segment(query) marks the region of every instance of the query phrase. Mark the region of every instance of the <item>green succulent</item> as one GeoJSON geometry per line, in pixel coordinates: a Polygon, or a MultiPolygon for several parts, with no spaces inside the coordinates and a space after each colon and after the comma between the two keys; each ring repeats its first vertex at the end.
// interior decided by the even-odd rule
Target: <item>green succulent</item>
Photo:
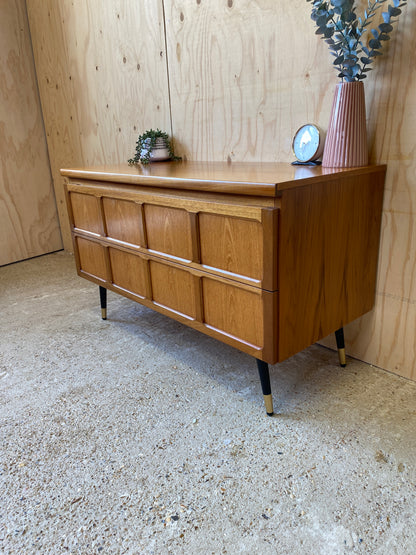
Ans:
{"type": "Polygon", "coordinates": [[[365,79],[376,57],[382,54],[381,50],[384,42],[390,40],[390,34],[393,30],[393,25],[402,12],[401,8],[407,4],[407,0],[393,0],[387,7],[387,11],[382,12],[383,22],[375,28],[371,29],[371,38],[364,43],[363,38],[376,12],[388,0],[368,0],[368,5],[363,18],[357,16],[353,0],[332,0],[328,1],[316,0],[305,0],[312,3],[312,12],[311,17],[315,22],[317,26],[316,34],[321,36],[329,46],[331,53],[335,58],[333,64],[339,72],[337,76],[348,82],[358,81],[365,79]]]}
{"type": "Polygon", "coordinates": [[[157,139],[163,139],[165,142],[168,149],[170,158],[173,160],[180,160],[180,158],[175,156],[171,142],[167,133],[163,132],[159,129],[155,130],[151,129],[146,131],[141,135],[139,135],[136,144],[136,152],[134,157],[128,160],[128,164],[131,165],[139,163],[146,164],[150,163],[150,155],[156,143],[157,139]]]}

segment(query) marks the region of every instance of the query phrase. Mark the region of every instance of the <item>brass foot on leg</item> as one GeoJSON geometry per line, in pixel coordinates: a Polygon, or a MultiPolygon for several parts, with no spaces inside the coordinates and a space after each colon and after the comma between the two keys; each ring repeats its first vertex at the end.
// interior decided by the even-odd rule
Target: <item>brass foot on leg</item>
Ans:
{"type": "Polygon", "coordinates": [[[268,364],[262,360],[256,359],[258,367],[259,374],[266,411],[269,416],[273,416],[273,404],[271,391],[269,371],[268,364]]]}
{"type": "Polygon", "coordinates": [[[273,404],[272,395],[270,394],[268,395],[264,395],[264,401],[267,415],[269,416],[273,416],[274,412],[273,411],[273,404]]]}
{"type": "Polygon", "coordinates": [[[338,349],[339,362],[342,368],[346,366],[346,359],[345,348],[340,348],[342,349],[338,349]]]}
{"type": "Polygon", "coordinates": [[[103,320],[107,320],[107,289],[101,286],[99,286],[100,301],[101,309],[101,316],[103,320]]]}
{"type": "Polygon", "coordinates": [[[339,328],[335,333],[336,340],[339,358],[339,362],[341,366],[341,367],[345,367],[346,365],[345,342],[344,344],[344,333],[343,328],[339,328]]]}

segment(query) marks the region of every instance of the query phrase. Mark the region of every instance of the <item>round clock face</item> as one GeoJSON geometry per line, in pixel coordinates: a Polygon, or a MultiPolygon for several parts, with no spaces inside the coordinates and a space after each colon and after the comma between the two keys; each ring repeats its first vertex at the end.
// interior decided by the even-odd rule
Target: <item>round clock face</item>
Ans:
{"type": "Polygon", "coordinates": [[[323,143],[320,131],[314,124],[306,124],[299,129],[296,133],[293,140],[293,151],[297,159],[301,162],[307,162],[315,160],[321,156],[323,151],[323,143]]]}

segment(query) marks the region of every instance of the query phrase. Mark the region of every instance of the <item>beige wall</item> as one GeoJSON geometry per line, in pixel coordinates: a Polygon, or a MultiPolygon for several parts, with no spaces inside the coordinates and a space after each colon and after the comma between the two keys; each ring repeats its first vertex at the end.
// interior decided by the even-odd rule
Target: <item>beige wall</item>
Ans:
{"type": "MultiPolygon", "coordinates": [[[[193,159],[216,160],[266,160],[292,161],[291,140],[295,130],[308,120],[327,128],[336,76],[326,45],[317,38],[310,16],[310,5],[303,0],[163,0],[102,2],[97,0],[81,1],[27,0],[27,4],[53,174],[66,247],[70,248],[59,167],[124,161],[133,154],[137,133],[151,127],[160,127],[174,134],[178,153],[193,159]]],[[[375,310],[346,329],[348,353],[415,380],[416,293],[414,271],[416,260],[413,220],[416,209],[415,96],[416,36],[416,5],[410,2],[394,31],[393,39],[365,83],[371,162],[388,162],[378,283],[375,310]]]]}
{"type": "Polygon", "coordinates": [[[41,112],[29,31],[24,0],[15,0],[14,2],[0,1],[0,265],[61,249],[62,245],[41,112]]]}

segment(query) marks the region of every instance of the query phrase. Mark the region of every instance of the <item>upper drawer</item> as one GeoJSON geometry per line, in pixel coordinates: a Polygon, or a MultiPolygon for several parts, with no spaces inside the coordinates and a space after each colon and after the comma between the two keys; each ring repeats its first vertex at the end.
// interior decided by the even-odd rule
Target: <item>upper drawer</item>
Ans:
{"type": "Polygon", "coordinates": [[[119,198],[112,187],[111,196],[104,186],[91,191],[82,192],[82,185],[68,186],[69,210],[74,233],[100,236],[103,242],[121,245],[125,248],[138,250],[157,257],[166,258],[214,274],[272,291],[277,290],[278,209],[240,203],[228,203],[194,199],[175,198],[152,194],[138,193],[127,198],[119,198]]]}

